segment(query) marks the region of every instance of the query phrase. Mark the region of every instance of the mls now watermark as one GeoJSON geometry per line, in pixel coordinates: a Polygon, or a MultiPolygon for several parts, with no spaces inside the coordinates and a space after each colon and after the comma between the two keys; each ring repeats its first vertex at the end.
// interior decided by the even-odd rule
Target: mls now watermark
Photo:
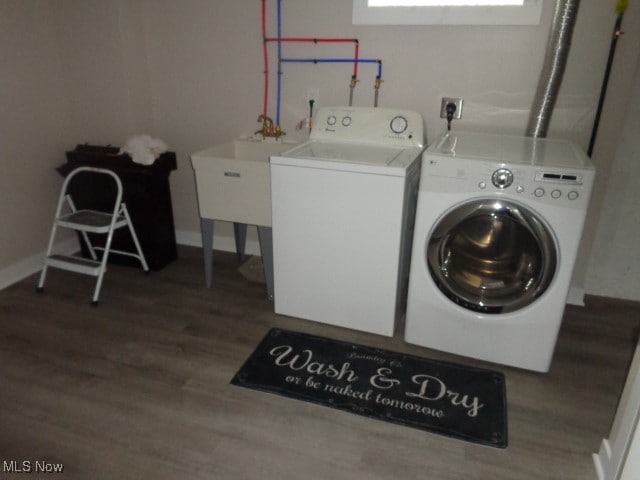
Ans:
{"type": "Polygon", "coordinates": [[[3,460],[2,471],[5,473],[64,473],[64,465],[61,463],[53,463],[42,460],[37,460],[33,461],[29,460],[20,461],[14,460],[3,460]]]}

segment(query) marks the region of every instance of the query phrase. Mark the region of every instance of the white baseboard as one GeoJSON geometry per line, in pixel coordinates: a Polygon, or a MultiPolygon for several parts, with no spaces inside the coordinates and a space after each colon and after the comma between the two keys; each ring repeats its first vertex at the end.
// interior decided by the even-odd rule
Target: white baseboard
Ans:
{"type": "MultiPolygon", "coordinates": [[[[202,248],[202,238],[200,232],[192,231],[188,231],[176,230],[176,242],[181,245],[192,246],[202,248]]],[[[235,241],[234,237],[224,236],[216,236],[214,233],[214,239],[213,243],[215,249],[228,252],[236,252],[235,241]]],[[[261,255],[259,243],[257,240],[246,239],[245,253],[249,255],[261,255]]]]}
{"type": "MultiPolygon", "coordinates": [[[[42,269],[45,251],[24,259],[5,268],[0,270],[0,290],[5,288],[39,271],[42,269]]],[[[80,247],[77,238],[71,238],[54,245],[54,253],[69,255],[78,251],[80,247]]]]}
{"type": "MultiPolygon", "coordinates": [[[[41,269],[45,251],[39,253],[0,270],[0,290],[27,277],[41,269]]],[[[194,231],[176,230],[176,241],[178,244],[197,247],[202,247],[202,239],[200,231],[194,231]]],[[[235,252],[235,241],[233,237],[220,235],[218,236],[214,235],[214,248],[218,250],[230,252],[235,252]]],[[[56,253],[65,254],[76,253],[79,249],[79,243],[74,237],[55,246],[54,249],[56,253]]],[[[585,293],[584,289],[576,287],[571,287],[567,300],[568,304],[580,306],[585,306],[584,297],[585,293]]],[[[245,253],[249,255],[261,255],[259,242],[257,240],[247,239],[245,253]]]]}
{"type": "Polygon", "coordinates": [[[600,458],[597,454],[593,453],[592,456],[596,473],[598,480],[605,480],[603,469],[600,459],[600,458]]]}
{"type": "Polygon", "coordinates": [[[585,292],[584,288],[574,287],[572,286],[569,291],[566,303],[571,305],[580,306],[585,306],[584,300],[585,292]]]}
{"type": "MultiPolygon", "coordinates": [[[[41,270],[42,268],[45,251],[39,253],[19,261],[3,269],[0,269],[0,290],[5,288],[41,270]]],[[[200,232],[192,231],[176,231],[176,240],[178,244],[198,247],[202,248],[202,240],[200,232]]],[[[63,254],[72,254],[78,252],[80,248],[77,238],[71,238],[54,245],[54,253],[63,254]]],[[[235,241],[233,237],[223,236],[214,236],[214,247],[218,250],[231,252],[235,252],[235,241]]],[[[260,255],[260,248],[258,240],[247,239],[245,253],[249,255],[260,255]]]]}
{"type": "Polygon", "coordinates": [[[598,480],[611,480],[606,478],[605,473],[605,467],[609,464],[611,457],[611,449],[609,443],[607,439],[603,439],[599,453],[592,454],[592,456],[598,480]]]}
{"type": "MultiPolygon", "coordinates": [[[[176,231],[176,240],[178,244],[197,247],[202,247],[202,240],[200,232],[192,231],[176,231]]],[[[233,237],[225,236],[218,236],[214,235],[214,248],[218,250],[230,252],[235,252],[235,241],[233,237]]],[[[585,306],[584,298],[585,296],[585,289],[572,286],[569,291],[566,303],[571,305],[580,306],[585,306]]],[[[248,239],[246,245],[245,254],[261,256],[259,241],[248,239]]]]}

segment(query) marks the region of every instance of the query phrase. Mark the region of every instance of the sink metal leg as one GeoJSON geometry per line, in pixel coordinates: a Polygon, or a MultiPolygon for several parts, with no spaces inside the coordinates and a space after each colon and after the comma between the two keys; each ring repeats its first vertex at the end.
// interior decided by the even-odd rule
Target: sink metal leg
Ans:
{"type": "Polygon", "coordinates": [[[236,250],[237,257],[239,262],[243,262],[244,258],[246,242],[247,230],[247,225],[240,223],[234,223],[234,236],[235,240],[236,250]]]}
{"type": "Polygon", "coordinates": [[[211,288],[212,284],[213,252],[214,221],[214,219],[201,218],[201,224],[202,240],[204,260],[205,277],[206,287],[211,288]]]}
{"type": "Polygon", "coordinates": [[[273,301],[274,297],[274,284],[273,261],[273,252],[272,229],[271,227],[257,226],[258,234],[266,283],[268,298],[273,301]]]}
{"type": "MultiPolygon", "coordinates": [[[[258,234],[266,282],[268,299],[273,300],[273,256],[272,229],[269,227],[262,227],[258,226],[258,234]]],[[[214,227],[214,220],[207,218],[201,218],[201,227],[206,287],[210,289],[212,285],[213,267],[213,249],[214,227]]],[[[234,232],[236,247],[236,251],[239,261],[243,261],[246,243],[247,225],[239,223],[234,223],[234,232]]]]}

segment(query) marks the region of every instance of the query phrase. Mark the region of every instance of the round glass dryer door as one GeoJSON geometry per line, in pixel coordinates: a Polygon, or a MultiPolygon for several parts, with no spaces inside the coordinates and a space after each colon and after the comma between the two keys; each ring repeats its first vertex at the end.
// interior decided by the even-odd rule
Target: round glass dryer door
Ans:
{"type": "Polygon", "coordinates": [[[430,273],[441,291],[455,303],[472,311],[497,314],[515,311],[535,301],[549,286],[555,274],[557,262],[557,254],[553,237],[545,225],[528,209],[518,204],[503,200],[481,199],[466,203],[447,213],[436,225],[426,245],[426,255],[430,273]]]}

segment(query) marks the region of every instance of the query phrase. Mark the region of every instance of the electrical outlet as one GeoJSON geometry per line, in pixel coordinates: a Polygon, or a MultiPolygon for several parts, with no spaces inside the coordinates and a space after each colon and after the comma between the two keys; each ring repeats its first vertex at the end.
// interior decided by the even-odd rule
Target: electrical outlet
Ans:
{"type": "Polygon", "coordinates": [[[311,88],[311,87],[307,89],[306,96],[306,101],[308,102],[312,99],[316,105],[318,104],[319,100],[320,92],[318,88],[311,88]]]}
{"type": "Polygon", "coordinates": [[[447,105],[452,102],[456,107],[454,114],[453,119],[460,119],[462,110],[463,100],[462,98],[450,97],[442,97],[440,116],[440,118],[447,118],[447,105]]]}

